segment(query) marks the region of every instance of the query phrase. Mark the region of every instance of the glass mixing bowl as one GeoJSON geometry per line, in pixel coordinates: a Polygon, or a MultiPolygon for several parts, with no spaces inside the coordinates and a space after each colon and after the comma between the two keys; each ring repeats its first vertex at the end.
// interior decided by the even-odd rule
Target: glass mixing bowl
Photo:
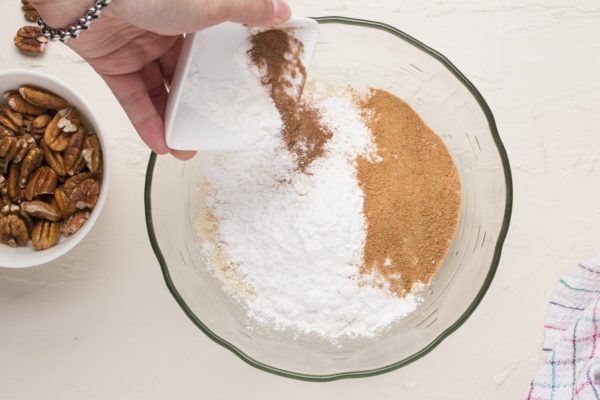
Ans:
{"type": "Polygon", "coordinates": [[[247,329],[246,318],[241,308],[222,291],[219,281],[208,273],[196,247],[197,239],[195,221],[199,210],[198,203],[199,161],[203,154],[185,163],[170,157],[151,156],[146,177],[145,200],[147,225],[151,243],[162,269],[167,286],[178,303],[194,324],[212,339],[257,368],[292,378],[321,381],[349,377],[367,376],[389,371],[412,362],[426,354],[464,323],[481,301],[494,276],[509,223],[512,201],[512,185],[508,159],[498,134],[492,113],[477,89],[443,56],[403,32],[382,23],[337,17],[324,17],[317,20],[322,24],[319,42],[309,74],[312,79],[352,85],[357,88],[378,87],[392,92],[410,104],[427,124],[444,140],[457,165],[462,185],[462,204],[457,234],[446,257],[425,293],[423,303],[415,312],[375,340],[355,340],[335,345],[319,340],[295,340],[284,335],[247,329]]]}

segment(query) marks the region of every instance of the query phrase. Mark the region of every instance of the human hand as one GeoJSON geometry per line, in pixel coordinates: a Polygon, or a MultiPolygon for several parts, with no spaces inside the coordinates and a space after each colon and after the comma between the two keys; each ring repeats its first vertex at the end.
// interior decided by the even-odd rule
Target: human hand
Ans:
{"type": "MultiPolygon", "coordinates": [[[[165,141],[164,116],[168,94],[168,90],[180,52],[184,33],[194,32],[225,21],[232,21],[254,26],[273,26],[286,21],[292,15],[289,6],[281,0],[114,0],[91,27],[77,39],[68,42],[69,46],[87,61],[104,79],[127,114],[143,141],[158,154],[170,153],[179,159],[190,159],[195,153],[169,149],[165,141]]],[[[50,26],[59,28],[73,24],[92,4],[92,0],[30,0],[50,26]]]]}

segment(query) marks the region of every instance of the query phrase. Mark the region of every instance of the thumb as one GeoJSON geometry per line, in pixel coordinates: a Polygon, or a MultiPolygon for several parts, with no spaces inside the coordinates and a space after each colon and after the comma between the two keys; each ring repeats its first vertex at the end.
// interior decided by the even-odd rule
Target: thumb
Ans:
{"type": "Polygon", "coordinates": [[[285,0],[222,0],[220,1],[211,1],[214,5],[213,15],[208,15],[209,19],[213,20],[214,24],[226,21],[236,22],[252,26],[274,26],[282,23],[288,20],[291,15],[291,9],[285,0]]]}

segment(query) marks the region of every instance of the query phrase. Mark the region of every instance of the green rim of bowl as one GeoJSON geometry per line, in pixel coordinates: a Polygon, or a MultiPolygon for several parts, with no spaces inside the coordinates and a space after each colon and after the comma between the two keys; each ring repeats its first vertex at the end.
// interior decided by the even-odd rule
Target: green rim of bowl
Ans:
{"type": "Polygon", "coordinates": [[[157,157],[155,153],[151,154],[147,169],[144,198],[145,202],[145,213],[147,228],[151,245],[160,264],[166,285],[178,304],[194,324],[212,340],[235,354],[245,362],[258,369],[281,376],[306,381],[329,381],[346,378],[368,377],[388,372],[407,365],[419,359],[429,353],[446,338],[460,327],[470,316],[480,303],[491,284],[497,270],[501,255],[502,248],[508,229],[512,212],[513,191],[511,171],[507,154],[498,132],[492,112],[480,93],[474,86],[446,57],[405,33],[389,25],[380,22],[335,16],[313,18],[322,24],[333,23],[362,26],[385,31],[415,46],[439,61],[468,89],[479,104],[488,121],[489,127],[501,159],[506,183],[506,201],[503,222],[495,248],[494,256],[487,275],[481,288],[471,304],[459,318],[428,345],[412,355],[395,363],[375,369],[360,371],[353,371],[324,375],[314,375],[298,373],[269,366],[249,356],[232,344],[222,339],[208,328],[202,321],[197,318],[188,306],[175,286],[170,276],[167,263],[159,247],[154,230],[152,215],[151,194],[153,173],[157,157]]]}

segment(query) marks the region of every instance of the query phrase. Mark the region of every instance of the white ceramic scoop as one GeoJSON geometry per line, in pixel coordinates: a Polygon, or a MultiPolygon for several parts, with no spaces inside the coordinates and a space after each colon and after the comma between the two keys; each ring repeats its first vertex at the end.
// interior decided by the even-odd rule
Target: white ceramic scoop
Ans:
{"type": "MultiPolygon", "coordinates": [[[[172,149],[183,150],[227,151],[240,150],[259,145],[260,141],[255,145],[242,140],[239,134],[233,134],[226,124],[235,124],[239,115],[231,114],[231,120],[217,121],[208,113],[198,112],[198,107],[193,107],[189,98],[191,94],[190,73],[195,81],[208,82],[207,88],[201,95],[208,96],[215,100],[212,104],[223,108],[228,104],[233,104],[235,97],[241,95],[231,88],[233,82],[240,82],[248,75],[249,63],[247,57],[240,57],[240,48],[248,48],[250,30],[242,25],[233,23],[223,23],[187,36],[185,41],[171,87],[166,110],[165,123],[167,145],[172,149]],[[229,82],[226,91],[217,82],[229,82]]],[[[277,28],[293,28],[288,31],[296,38],[303,43],[304,49],[302,61],[306,68],[310,63],[316,46],[318,35],[318,25],[316,21],[306,18],[293,18],[285,24],[277,28]]],[[[193,96],[200,95],[194,91],[193,96]]]]}

